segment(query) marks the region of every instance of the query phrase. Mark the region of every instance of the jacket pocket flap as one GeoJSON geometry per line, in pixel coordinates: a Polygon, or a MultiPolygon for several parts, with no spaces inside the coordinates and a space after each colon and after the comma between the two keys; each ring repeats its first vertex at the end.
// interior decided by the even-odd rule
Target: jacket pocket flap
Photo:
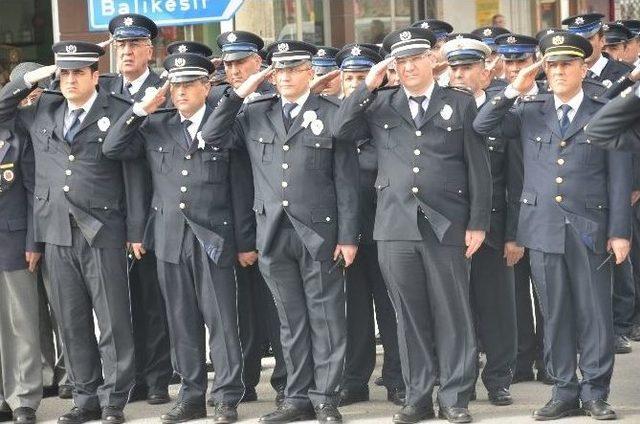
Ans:
{"type": "Polygon", "coordinates": [[[260,214],[264,214],[264,202],[260,199],[255,199],[254,202],[253,209],[255,213],[260,214]]]}
{"type": "Polygon", "coordinates": [[[400,125],[400,121],[392,120],[384,120],[380,121],[377,121],[371,122],[375,125],[384,129],[390,129],[396,127],[400,125]]]}
{"type": "Polygon", "coordinates": [[[274,142],[275,134],[273,133],[266,133],[268,134],[263,134],[252,137],[252,140],[258,143],[267,144],[271,144],[274,142]]]}
{"type": "Polygon", "coordinates": [[[537,194],[535,193],[529,192],[525,192],[523,191],[520,199],[521,203],[529,205],[536,205],[537,203],[537,194]]]}
{"type": "Polygon", "coordinates": [[[225,150],[224,150],[212,153],[207,153],[203,154],[203,159],[205,162],[216,161],[214,162],[221,161],[229,161],[229,152],[225,150]]]}
{"type": "Polygon", "coordinates": [[[47,187],[45,188],[36,188],[34,194],[36,200],[43,201],[47,201],[49,198],[49,188],[47,187]]]}
{"type": "Polygon", "coordinates": [[[329,223],[334,220],[334,212],[330,209],[317,209],[311,211],[311,216],[312,222],[317,223],[329,223]]]}
{"type": "Polygon", "coordinates": [[[585,205],[587,209],[608,209],[608,203],[606,199],[592,198],[587,198],[585,201],[585,205]]]}
{"type": "Polygon", "coordinates": [[[389,186],[389,181],[388,177],[380,175],[378,175],[374,185],[376,189],[380,190],[385,188],[389,186]]]}
{"type": "Polygon", "coordinates": [[[456,182],[445,182],[445,183],[444,187],[446,192],[462,195],[466,193],[466,188],[463,184],[456,182]]]}
{"type": "Polygon", "coordinates": [[[331,149],[333,146],[333,137],[313,137],[309,136],[304,138],[303,144],[308,147],[318,148],[331,149]]]}
{"type": "Polygon", "coordinates": [[[112,200],[104,199],[90,199],[89,204],[91,209],[97,209],[108,210],[119,209],[119,205],[118,202],[112,200]]]}

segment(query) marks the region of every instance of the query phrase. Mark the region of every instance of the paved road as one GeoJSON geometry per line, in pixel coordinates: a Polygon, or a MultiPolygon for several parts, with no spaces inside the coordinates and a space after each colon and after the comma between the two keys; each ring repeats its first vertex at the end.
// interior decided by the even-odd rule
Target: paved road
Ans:
{"type": "MultiPolygon", "coordinates": [[[[532,410],[545,404],[550,395],[550,387],[537,383],[520,383],[512,386],[512,393],[515,401],[513,405],[505,407],[495,407],[488,402],[484,386],[478,385],[478,400],[472,403],[470,407],[475,422],[490,423],[534,423],[530,417],[532,410]]],[[[640,423],[640,343],[634,343],[634,353],[623,355],[618,355],[612,384],[610,403],[615,406],[622,423],[640,423]]],[[[355,404],[341,409],[345,421],[351,423],[390,423],[392,414],[399,408],[386,401],[386,391],[372,385],[372,402],[355,404]]],[[[272,359],[268,358],[263,362],[264,368],[262,379],[263,383],[258,387],[259,401],[241,405],[239,410],[242,423],[256,423],[259,416],[272,410],[274,393],[268,383],[272,365],[272,359]]],[[[169,405],[152,406],[140,402],[128,405],[125,411],[129,423],[160,423],[158,417],[167,409],[169,405]]],[[[56,398],[44,400],[38,413],[39,421],[54,423],[58,415],[66,411],[70,406],[70,402],[56,398]]],[[[594,423],[593,419],[586,417],[575,417],[557,421],[561,423],[594,423]]],[[[378,366],[374,373],[374,378],[380,375],[381,355],[378,355],[378,366]]],[[[178,385],[171,387],[171,394],[173,398],[178,390],[178,385]]],[[[207,420],[200,420],[202,424],[207,420]]]]}

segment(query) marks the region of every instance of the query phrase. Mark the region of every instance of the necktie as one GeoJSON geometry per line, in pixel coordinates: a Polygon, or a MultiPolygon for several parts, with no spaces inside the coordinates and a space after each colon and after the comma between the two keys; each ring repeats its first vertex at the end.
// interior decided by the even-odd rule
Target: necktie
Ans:
{"type": "Polygon", "coordinates": [[[568,114],[572,108],[571,107],[571,106],[567,104],[564,104],[560,106],[562,113],[562,115],[560,121],[560,126],[561,134],[563,137],[570,124],[570,120],[569,119],[568,114]]]}
{"type": "Polygon", "coordinates": [[[420,128],[423,122],[425,115],[425,111],[422,105],[426,98],[426,96],[410,96],[409,99],[417,103],[418,107],[418,112],[414,119],[415,124],[417,128],[420,128]]]}
{"type": "Polygon", "coordinates": [[[589,70],[587,72],[587,78],[594,79],[598,79],[598,77],[593,71],[589,70]]]}
{"type": "Polygon", "coordinates": [[[74,140],[74,138],[81,126],[81,122],[79,118],[82,113],[84,113],[84,109],[82,108],[71,111],[72,120],[72,124],[67,130],[66,134],[64,136],[65,141],[71,144],[74,140]]]}
{"type": "Polygon", "coordinates": [[[291,117],[291,112],[299,105],[296,103],[286,103],[283,107],[283,115],[285,127],[287,132],[288,132],[294,119],[294,118],[291,117]]]}
{"type": "Polygon", "coordinates": [[[181,123],[183,130],[184,136],[184,140],[183,142],[186,147],[187,151],[190,147],[193,140],[188,130],[189,126],[193,123],[189,120],[185,120],[181,123]]]}
{"type": "Polygon", "coordinates": [[[131,82],[127,82],[125,85],[125,92],[124,94],[129,96],[132,97],[133,97],[133,94],[131,92],[132,83],[131,82]]]}

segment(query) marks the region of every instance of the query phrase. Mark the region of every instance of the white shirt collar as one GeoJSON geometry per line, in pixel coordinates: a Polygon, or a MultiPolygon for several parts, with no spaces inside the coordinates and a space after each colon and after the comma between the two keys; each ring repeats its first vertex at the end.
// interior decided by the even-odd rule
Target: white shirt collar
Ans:
{"type": "Polygon", "coordinates": [[[281,105],[284,109],[284,105],[290,103],[295,103],[298,105],[291,111],[290,115],[293,119],[294,118],[299,114],[301,110],[308,98],[310,94],[310,91],[306,91],[306,92],[294,101],[292,101],[288,100],[283,97],[281,97],[282,102],[281,105]]]}
{"type": "Polygon", "coordinates": [[[603,70],[607,64],[608,60],[605,56],[601,54],[598,60],[593,64],[589,70],[593,72],[595,75],[600,76],[603,70]]]}
{"type": "Polygon", "coordinates": [[[485,91],[483,90],[479,96],[475,97],[476,104],[479,109],[486,101],[487,96],[485,91]]]}
{"type": "Polygon", "coordinates": [[[634,67],[636,67],[640,66],[640,56],[633,64],[634,67]]]}
{"type": "Polygon", "coordinates": [[[137,93],[140,90],[146,79],[150,74],[150,71],[148,67],[147,67],[141,76],[132,81],[128,81],[126,79],[123,74],[123,89],[126,89],[126,84],[129,82],[132,84],[130,89],[129,90],[130,94],[133,95],[137,93]]]}
{"type": "Polygon", "coordinates": [[[83,121],[86,115],[93,105],[98,95],[97,91],[94,90],[94,92],[90,98],[83,105],[75,106],[71,104],[71,103],[67,101],[67,110],[66,115],[67,117],[75,110],[82,108],[85,111],[77,118],[81,121],[83,121]]]}
{"type": "Polygon", "coordinates": [[[426,101],[430,99],[432,94],[435,87],[435,83],[433,81],[426,89],[423,93],[417,94],[418,95],[410,94],[408,91],[404,86],[402,87],[408,100],[409,100],[409,98],[413,96],[414,97],[422,95],[426,96],[427,100],[426,101]]]}
{"type": "Polygon", "coordinates": [[[192,122],[190,126],[189,124],[188,130],[193,140],[194,139],[199,128],[202,122],[206,109],[206,104],[205,104],[189,118],[185,118],[180,112],[181,123],[187,119],[192,122]]]}
{"type": "Polygon", "coordinates": [[[567,102],[563,102],[560,98],[554,95],[554,101],[556,112],[557,110],[559,116],[562,114],[558,110],[563,104],[567,104],[571,106],[571,110],[568,115],[570,121],[572,120],[579,108],[584,98],[584,93],[582,88],[578,93],[567,102]]]}
{"type": "MultiPolygon", "coordinates": [[[[411,94],[403,87],[404,92],[407,97],[407,99],[412,118],[415,119],[419,112],[419,108],[418,104],[410,99],[411,96],[417,97],[411,94]]],[[[433,83],[422,93],[416,96],[425,95],[425,100],[423,101],[421,106],[424,111],[426,111],[436,83],[431,82],[433,83]]]]}

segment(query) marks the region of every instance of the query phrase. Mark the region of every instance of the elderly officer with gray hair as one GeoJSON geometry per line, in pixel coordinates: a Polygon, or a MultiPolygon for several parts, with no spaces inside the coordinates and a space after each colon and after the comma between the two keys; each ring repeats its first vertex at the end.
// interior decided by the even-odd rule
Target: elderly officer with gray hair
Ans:
{"type": "Polygon", "coordinates": [[[399,348],[406,393],[405,406],[392,418],[399,423],[414,423],[434,416],[432,393],[438,374],[441,386],[438,394],[439,416],[454,422],[471,422],[468,406],[475,379],[477,355],[472,315],[469,302],[469,260],[482,244],[489,226],[491,210],[491,179],[487,149],[482,139],[470,128],[477,111],[475,100],[465,89],[439,87],[433,78],[430,48],[435,42],[435,36],[428,28],[409,28],[391,32],[382,43],[392,56],[373,66],[365,80],[342,104],[336,137],[350,139],[370,136],[378,151],[377,210],[373,238],[377,240],[380,264],[397,315],[399,348]],[[380,88],[387,67],[394,60],[401,86],[380,88]]]}

